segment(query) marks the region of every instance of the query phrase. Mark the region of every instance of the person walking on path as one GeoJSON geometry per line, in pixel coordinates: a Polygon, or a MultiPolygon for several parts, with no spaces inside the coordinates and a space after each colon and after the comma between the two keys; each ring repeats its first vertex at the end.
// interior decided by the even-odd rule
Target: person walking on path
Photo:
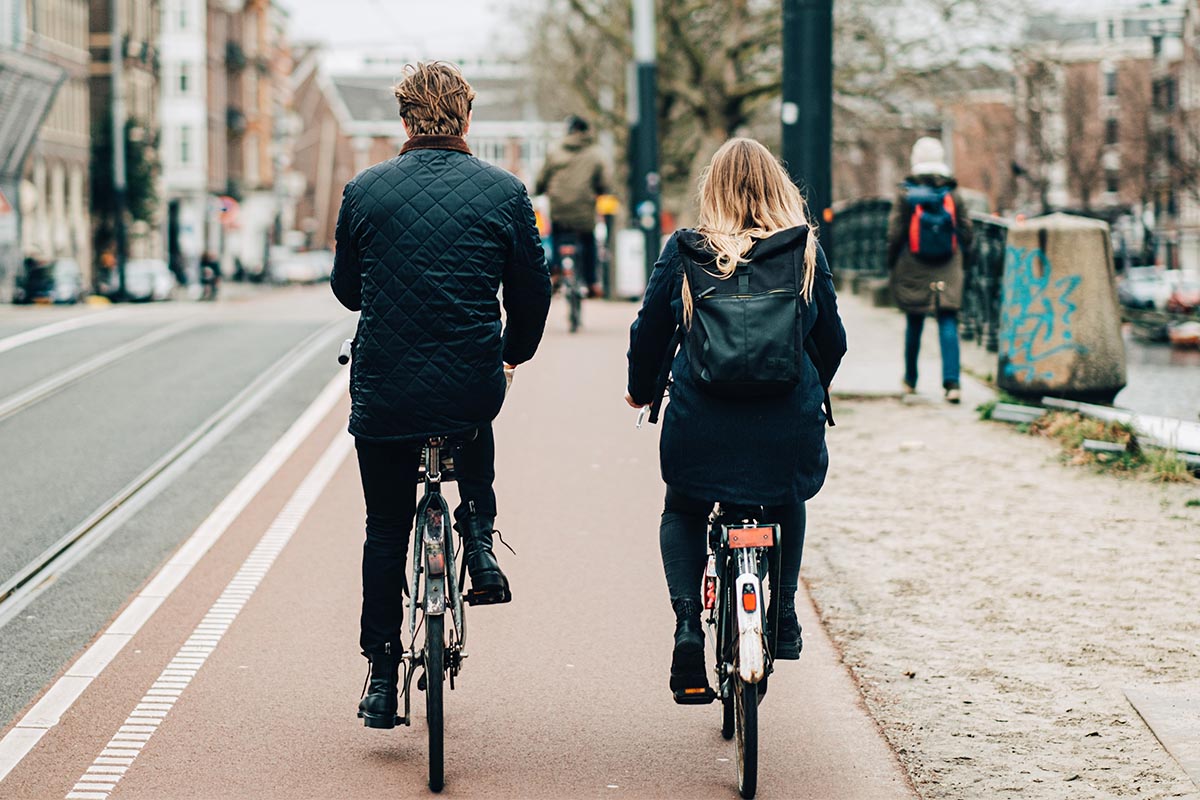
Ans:
{"type": "Polygon", "coordinates": [[[638,409],[661,397],[660,374],[664,362],[672,357],[673,388],[664,415],[659,457],[666,491],[660,530],[660,548],[676,623],[670,685],[673,692],[707,684],[704,657],[700,589],[707,558],[706,523],[715,502],[765,508],[767,519],[782,526],[781,582],[771,601],[780,603],[777,659],[798,659],[802,644],[795,603],[805,526],[805,502],[821,489],[829,465],[825,439],[827,389],[847,348],[830,269],[809,220],[803,197],[769,149],[750,139],[732,139],[719,149],[701,180],[698,228],[677,231],[667,242],[651,276],[641,310],[631,328],[627,402],[638,409]],[[708,384],[707,349],[689,345],[698,305],[727,283],[732,291],[782,303],[779,317],[760,312],[756,328],[780,321],[767,337],[788,349],[775,348],[769,367],[756,377],[768,382],[787,369],[797,376],[793,384],[760,397],[741,389],[734,397],[717,393],[708,384]]]}
{"type": "Polygon", "coordinates": [[[417,474],[423,445],[430,437],[452,437],[464,442],[455,459],[461,502],[455,512],[456,527],[462,535],[472,603],[508,602],[512,592],[492,550],[496,512],[493,419],[498,415],[515,367],[533,357],[542,337],[550,302],[550,284],[529,195],[518,178],[473,156],[466,141],[475,93],[455,66],[436,62],[408,66],[395,94],[408,139],[397,157],[365,169],[346,185],[336,228],[336,249],[331,282],[334,294],[350,311],[361,311],[352,353],[350,430],[356,445],[367,513],[360,646],[371,665],[369,689],[359,708],[368,727],[392,728],[396,710],[405,561],[415,513],[417,474]],[[498,293],[502,285],[507,325],[502,327],[498,293]]]}
{"type": "MultiPolygon", "coordinates": [[[[579,261],[582,278],[592,297],[600,297],[602,290],[597,278],[595,229],[596,219],[595,205],[598,196],[611,193],[610,169],[606,159],[593,138],[588,121],[578,116],[570,116],[567,121],[567,134],[557,147],[550,151],[536,180],[535,194],[547,194],[550,203],[551,235],[557,252],[559,241],[569,239],[579,242],[579,261]]],[[[556,272],[558,267],[556,254],[555,259],[556,272]]]]}
{"type": "Polygon", "coordinates": [[[905,393],[915,393],[918,379],[918,355],[926,316],[933,315],[937,321],[942,360],[942,380],[946,399],[953,404],[961,401],[958,314],[962,300],[964,277],[964,260],[969,254],[973,237],[972,225],[957,191],[957,183],[945,161],[944,149],[937,139],[923,136],[912,148],[911,174],[901,186],[889,219],[888,230],[888,261],[893,295],[898,306],[907,316],[904,386],[905,393]]]}

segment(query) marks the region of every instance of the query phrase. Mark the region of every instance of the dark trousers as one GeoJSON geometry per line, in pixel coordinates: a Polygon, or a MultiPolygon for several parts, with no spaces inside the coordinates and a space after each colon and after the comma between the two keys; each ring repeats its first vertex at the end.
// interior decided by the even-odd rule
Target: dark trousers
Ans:
{"type": "MultiPolygon", "coordinates": [[[[366,532],[362,568],[363,592],[360,645],[364,652],[377,652],[387,643],[394,643],[393,652],[399,644],[403,613],[403,594],[408,547],[414,520],[418,487],[416,482],[423,446],[420,442],[375,442],[357,439],[356,446],[366,507],[366,532]]],[[[496,499],[493,491],[495,448],[491,424],[479,428],[475,438],[455,450],[455,469],[461,501],[454,514],[460,522],[474,504],[475,513],[494,519],[496,512],[496,499]]]]}
{"type": "MultiPolygon", "coordinates": [[[[960,357],[957,312],[941,310],[936,315],[941,349],[943,388],[960,385],[960,357]]],[[[909,313],[907,317],[907,325],[905,345],[905,382],[911,387],[916,388],[918,374],[918,360],[922,334],[926,315],[922,313],[915,314],[909,313]]]]}
{"type": "MultiPolygon", "coordinates": [[[[715,501],[704,501],[688,496],[668,487],[660,527],[660,548],[671,601],[689,597],[699,603],[702,583],[708,555],[707,529],[709,516],[715,501]]],[[[805,532],[806,516],[804,502],[799,502],[791,505],[765,508],[766,521],[781,525],[780,586],[776,597],[791,599],[797,590],[805,532]]]]}
{"type": "Polygon", "coordinates": [[[557,272],[561,270],[559,251],[560,244],[573,243],[577,246],[577,255],[578,275],[582,283],[586,286],[591,286],[597,283],[597,250],[594,230],[582,231],[562,227],[552,223],[551,231],[554,247],[554,267],[557,272]]]}

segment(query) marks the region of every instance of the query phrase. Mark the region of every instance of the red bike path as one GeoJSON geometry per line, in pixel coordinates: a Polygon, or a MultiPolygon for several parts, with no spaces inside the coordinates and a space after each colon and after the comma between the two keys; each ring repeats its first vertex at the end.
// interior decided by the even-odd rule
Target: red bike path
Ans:
{"type": "MultiPolygon", "coordinates": [[[[533,798],[596,797],[735,797],[734,745],[721,739],[719,706],[677,707],[666,690],[672,623],[656,542],[662,494],[655,429],[635,431],[634,414],[623,405],[624,341],[633,306],[590,303],[585,308],[585,330],[573,337],[565,333],[565,309],[557,304],[537,361],[519,369],[509,402],[497,423],[499,526],[518,555],[500,551],[515,592],[510,605],[468,609],[468,657],[456,689],[446,694],[446,797],[533,798]]],[[[357,471],[343,428],[348,402],[343,399],[274,475],[185,579],[0,784],[2,798],[356,798],[428,796],[423,695],[414,692],[414,725],[389,731],[366,730],[354,716],[366,666],[357,649],[362,503],[357,471]],[[296,530],[271,562],[259,545],[290,525],[296,530]],[[310,509],[297,520],[293,502],[305,480],[318,490],[310,509]],[[310,476],[332,462],[327,484],[310,476]],[[259,571],[261,580],[238,574],[244,565],[259,571]]],[[[779,664],[760,710],[760,797],[881,800],[916,796],[805,596],[800,604],[806,644],[801,661],[779,664]]],[[[821,547],[820,518],[810,517],[809,547],[821,547]]]]}

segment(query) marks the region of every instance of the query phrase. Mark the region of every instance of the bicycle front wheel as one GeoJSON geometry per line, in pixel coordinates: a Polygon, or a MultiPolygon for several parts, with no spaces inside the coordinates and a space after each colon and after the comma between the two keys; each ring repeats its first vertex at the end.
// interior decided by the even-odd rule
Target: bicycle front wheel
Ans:
{"type": "Polygon", "coordinates": [[[741,797],[748,799],[755,797],[757,784],[758,737],[757,724],[758,696],[758,685],[743,682],[736,672],[731,679],[733,684],[732,688],[739,791],[741,797]]]}
{"type": "Polygon", "coordinates": [[[444,617],[440,615],[425,616],[426,639],[424,656],[426,707],[429,736],[429,787],[434,792],[440,792],[444,786],[444,712],[443,705],[444,673],[444,617]]]}

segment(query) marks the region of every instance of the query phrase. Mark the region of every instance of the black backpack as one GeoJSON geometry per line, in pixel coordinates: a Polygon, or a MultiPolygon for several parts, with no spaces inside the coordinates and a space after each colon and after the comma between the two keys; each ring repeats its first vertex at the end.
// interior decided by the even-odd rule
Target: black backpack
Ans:
{"type": "MultiPolygon", "coordinates": [[[[715,262],[697,264],[683,251],[680,257],[693,301],[691,324],[677,329],[659,377],[660,388],[667,388],[671,363],[679,343],[685,341],[694,380],[703,392],[726,398],[753,399],[788,394],[800,384],[803,374],[803,352],[808,354],[823,384],[825,373],[815,344],[803,335],[801,298],[804,240],[788,255],[757,262],[740,263],[729,278],[719,278],[715,262]]],[[[828,387],[824,385],[827,425],[834,425],[828,387]]],[[[657,422],[662,392],[651,408],[651,422],[657,422]]]]}

